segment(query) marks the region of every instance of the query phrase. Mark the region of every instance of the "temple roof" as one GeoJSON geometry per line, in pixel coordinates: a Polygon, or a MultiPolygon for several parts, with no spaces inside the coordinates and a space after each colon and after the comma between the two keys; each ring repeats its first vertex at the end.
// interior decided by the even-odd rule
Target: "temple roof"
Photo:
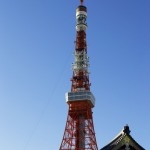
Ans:
{"type": "Polygon", "coordinates": [[[120,133],[108,144],[101,149],[102,150],[146,150],[141,146],[134,140],[130,134],[130,130],[128,125],[126,125],[120,133]]]}

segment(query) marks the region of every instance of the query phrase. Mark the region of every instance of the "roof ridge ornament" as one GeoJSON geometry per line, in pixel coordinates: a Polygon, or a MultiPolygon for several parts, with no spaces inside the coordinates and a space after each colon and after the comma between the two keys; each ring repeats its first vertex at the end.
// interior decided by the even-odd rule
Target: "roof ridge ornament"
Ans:
{"type": "Polygon", "coordinates": [[[131,130],[130,132],[130,129],[128,125],[125,125],[123,131],[124,133],[129,134],[130,134],[131,130]]]}

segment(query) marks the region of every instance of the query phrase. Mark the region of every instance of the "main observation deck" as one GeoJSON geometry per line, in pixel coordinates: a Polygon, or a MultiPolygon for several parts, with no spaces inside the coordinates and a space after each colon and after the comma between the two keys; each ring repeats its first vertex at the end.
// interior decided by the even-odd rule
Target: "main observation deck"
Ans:
{"type": "Polygon", "coordinates": [[[67,92],[65,95],[67,104],[68,103],[78,101],[89,101],[91,104],[93,108],[95,105],[95,98],[93,94],[91,93],[93,92],[87,91],[80,91],[76,92],[67,92]]]}

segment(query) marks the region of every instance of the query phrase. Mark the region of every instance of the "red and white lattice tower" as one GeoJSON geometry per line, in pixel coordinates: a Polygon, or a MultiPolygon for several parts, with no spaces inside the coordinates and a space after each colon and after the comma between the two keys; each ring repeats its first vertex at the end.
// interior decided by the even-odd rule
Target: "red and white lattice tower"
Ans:
{"type": "Polygon", "coordinates": [[[64,134],[61,145],[59,150],[98,150],[95,134],[93,122],[92,111],[92,109],[95,105],[95,99],[91,91],[90,90],[89,73],[88,69],[89,65],[89,59],[87,53],[86,33],[87,25],[86,21],[87,17],[87,9],[83,4],[83,0],[80,0],[81,4],[81,5],[77,7],[76,12],[76,45],[74,54],[75,58],[72,68],[73,70],[73,76],[71,80],[72,81],[71,92],[66,93],[66,102],[68,103],[69,107],[68,115],[65,129],[64,134]]]}

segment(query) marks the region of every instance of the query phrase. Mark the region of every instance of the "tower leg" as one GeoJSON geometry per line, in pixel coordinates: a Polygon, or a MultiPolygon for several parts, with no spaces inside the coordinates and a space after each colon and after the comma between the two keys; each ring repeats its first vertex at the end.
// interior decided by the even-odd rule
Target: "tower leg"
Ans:
{"type": "Polygon", "coordinates": [[[94,129],[91,107],[88,102],[84,101],[85,102],[74,102],[72,105],[72,102],[69,106],[69,110],[68,114],[67,121],[63,138],[60,148],[60,150],[98,150],[94,129]]]}
{"type": "Polygon", "coordinates": [[[76,147],[80,149],[84,149],[85,147],[85,130],[84,129],[85,125],[85,121],[84,116],[81,115],[83,114],[79,114],[79,116],[77,117],[79,117],[76,121],[76,132],[77,136],[76,141],[76,147]]]}

